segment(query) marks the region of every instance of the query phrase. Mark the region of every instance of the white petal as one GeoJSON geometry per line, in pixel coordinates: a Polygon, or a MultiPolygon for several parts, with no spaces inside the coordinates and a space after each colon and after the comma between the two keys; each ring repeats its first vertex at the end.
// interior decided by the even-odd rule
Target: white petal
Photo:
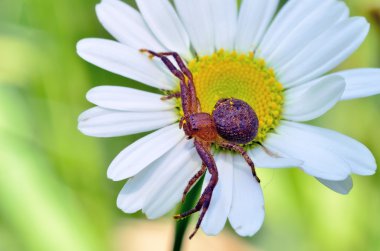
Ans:
{"type": "MultiPolygon", "coordinates": [[[[207,235],[217,235],[223,228],[225,224],[230,211],[232,199],[233,179],[233,161],[232,154],[222,152],[217,155],[216,159],[216,163],[219,175],[219,179],[217,184],[214,190],[210,204],[207,212],[202,222],[201,227],[207,235]]],[[[207,171],[203,186],[203,191],[207,185],[211,175],[207,171]]]]}
{"type": "Polygon", "coordinates": [[[149,219],[157,218],[163,215],[171,209],[180,200],[183,191],[189,180],[195,172],[199,169],[201,162],[194,149],[193,142],[183,139],[179,144],[159,159],[150,165],[135,176],[128,180],[127,184],[123,188],[118,197],[118,207],[127,213],[133,213],[141,209],[146,213],[149,219]]]}
{"type": "Polygon", "coordinates": [[[135,176],[129,179],[124,186],[118,196],[117,201],[117,205],[120,209],[126,213],[134,213],[141,209],[142,209],[145,199],[151,190],[150,184],[154,181],[157,174],[161,171],[160,167],[169,154],[175,150],[175,148],[170,151],[144,169],[135,176]]]}
{"type": "Polygon", "coordinates": [[[187,141],[187,148],[173,156],[171,161],[166,163],[165,167],[156,177],[155,181],[150,184],[152,186],[152,190],[146,198],[143,207],[143,212],[151,219],[159,218],[165,214],[170,210],[181,200],[183,192],[188,183],[193,176],[201,167],[201,161],[195,149],[192,141],[187,141]]]}
{"type": "Polygon", "coordinates": [[[154,61],[150,60],[148,56],[132,48],[117,42],[109,40],[91,38],[93,39],[84,39],[78,42],[77,47],[77,52],[83,59],[97,66],[114,73],[146,84],[157,88],[166,89],[172,89],[176,84],[173,78],[167,74],[155,65],[154,61]]]}
{"type": "Polygon", "coordinates": [[[341,21],[348,18],[349,14],[349,10],[344,2],[334,1],[312,1],[317,5],[306,15],[302,15],[298,16],[299,20],[290,26],[289,26],[286,34],[279,40],[277,44],[274,44],[272,50],[266,52],[265,57],[267,63],[275,68],[275,69],[284,64],[291,59],[301,50],[322,33],[327,30],[332,26],[341,21]]]}
{"type": "Polygon", "coordinates": [[[96,11],[98,18],[107,31],[115,38],[122,43],[136,49],[147,48],[156,51],[164,51],[164,48],[157,40],[146,25],[139,12],[123,2],[119,0],[102,0],[101,3],[96,6],[96,11]]]}
{"type": "Polygon", "coordinates": [[[367,69],[357,69],[342,71],[332,75],[338,75],[344,78],[346,82],[346,88],[341,99],[346,100],[365,97],[380,94],[380,68],[369,68],[367,69]]]}
{"type": "Polygon", "coordinates": [[[211,6],[211,12],[213,23],[214,28],[215,48],[218,50],[223,49],[232,51],[234,48],[234,40],[236,31],[237,23],[237,0],[210,0],[211,6]]]}
{"type": "Polygon", "coordinates": [[[85,121],[91,119],[91,118],[100,116],[108,114],[112,110],[105,109],[98,107],[93,107],[81,113],[78,117],[78,122],[85,121]]]}
{"type": "MultiPolygon", "coordinates": [[[[295,159],[287,156],[277,156],[273,153],[269,153],[269,154],[260,147],[257,147],[247,152],[248,153],[256,166],[260,168],[279,168],[298,167],[300,166],[304,163],[300,160],[295,159]]],[[[267,150],[270,151],[270,149],[267,150]]]]}
{"type": "Polygon", "coordinates": [[[278,6],[279,0],[268,0],[264,1],[260,0],[244,0],[241,5],[238,20],[237,32],[236,33],[235,47],[237,51],[244,53],[251,50],[255,50],[261,40],[263,36],[265,31],[273,17],[278,6]]]}
{"type": "Polygon", "coordinates": [[[353,186],[353,184],[351,176],[350,176],[344,180],[340,181],[335,181],[325,180],[317,178],[317,180],[327,187],[338,193],[343,194],[348,194],[351,190],[353,186]]]}
{"type": "Polygon", "coordinates": [[[238,234],[242,236],[252,236],[259,230],[263,223],[265,214],[264,207],[264,200],[262,190],[259,184],[253,176],[249,167],[241,156],[235,155],[233,164],[234,168],[233,173],[233,188],[232,203],[229,218],[231,225],[238,234]]]}
{"type": "Polygon", "coordinates": [[[324,77],[302,85],[294,87],[286,91],[285,92],[285,102],[283,116],[286,120],[301,121],[306,121],[314,119],[322,115],[332,108],[340,100],[345,88],[345,82],[343,78],[338,76],[330,76],[328,77],[324,77]]]}
{"type": "Polygon", "coordinates": [[[172,124],[178,120],[177,114],[173,111],[149,112],[128,112],[105,109],[98,107],[94,107],[84,112],[80,117],[78,128],[83,134],[96,137],[114,137],[127,135],[150,131],[158,129],[172,124]]]}
{"type": "Polygon", "coordinates": [[[328,129],[297,123],[283,121],[282,125],[286,127],[287,132],[304,139],[304,141],[313,141],[313,143],[337,155],[343,159],[349,164],[353,173],[361,175],[371,175],[375,173],[376,169],[376,162],[374,157],[367,147],[361,143],[343,134],[328,129]]]}
{"type": "Polygon", "coordinates": [[[180,17],[183,22],[190,37],[192,45],[196,51],[198,55],[208,55],[214,53],[214,29],[212,21],[210,2],[203,0],[195,0],[191,1],[185,0],[174,0],[176,8],[180,17]]]}
{"type": "Polygon", "coordinates": [[[174,147],[184,136],[183,132],[178,128],[178,124],[174,124],[161,129],[160,129],[138,140],[123,150],[111,163],[107,173],[109,178],[115,181],[126,179],[133,176],[174,147]]]}
{"type": "Polygon", "coordinates": [[[343,180],[347,178],[351,171],[348,163],[339,155],[318,144],[318,135],[312,135],[292,130],[289,126],[282,125],[278,126],[276,130],[279,134],[270,134],[263,144],[280,156],[284,154],[303,161],[303,163],[300,167],[308,174],[319,178],[330,180],[343,180]]]}
{"type": "Polygon", "coordinates": [[[316,6],[320,5],[320,1],[308,0],[298,1],[292,0],[294,1],[289,1],[281,8],[279,12],[276,16],[266,32],[257,50],[257,52],[260,57],[265,58],[272,52],[281,40],[288,35],[288,31],[293,29],[297,24],[307,16],[308,16],[311,11],[316,8],[316,6]]]}
{"type": "Polygon", "coordinates": [[[133,213],[143,208],[147,198],[152,192],[155,192],[156,187],[153,185],[161,174],[168,170],[167,166],[178,158],[183,160],[183,156],[188,156],[189,145],[192,143],[185,139],[182,139],[174,148],[170,150],[157,160],[155,161],[133,177],[129,179],[123,188],[118,197],[117,202],[118,207],[127,213],[133,213]]]}
{"type": "Polygon", "coordinates": [[[142,112],[146,112],[172,110],[175,106],[174,100],[169,100],[161,101],[162,95],[152,93],[144,91],[137,90],[132,88],[113,86],[100,86],[91,89],[86,96],[87,100],[94,104],[105,108],[124,111],[142,112]]]}
{"type": "Polygon", "coordinates": [[[168,0],[135,0],[143,17],[151,30],[164,46],[170,50],[178,53],[182,56],[187,59],[191,59],[192,57],[190,50],[190,42],[187,34],[184,28],[173,7],[168,0]]]}
{"type": "Polygon", "coordinates": [[[302,50],[290,61],[286,64],[278,68],[277,72],[280,82],[284,84],[287,87],[298,85],[322,75],[337,66],[354,52],[361,44],[364,40],[369,30],[369,24],[363,17],[355,17],[343,21],[335,25],[315,39],[302,50]]]}

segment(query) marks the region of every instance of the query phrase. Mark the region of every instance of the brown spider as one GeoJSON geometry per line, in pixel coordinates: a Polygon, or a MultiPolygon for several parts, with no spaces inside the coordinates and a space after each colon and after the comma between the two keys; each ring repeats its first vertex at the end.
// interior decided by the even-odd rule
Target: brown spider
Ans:
{"type": "Polygon", "coordinates": [[[188,211],[175,216],[174,219],[181,219],[201,210],[194,232],[189,236],[190,240],[196,233],[200,226],[209,206],[212,196],[213,191],[218,181],[218,171],[212,154],[210,151],[213,143],[223,148],[235,151],[241,154],[252,170],[252,174],[259,183],[260,181],[256,174],[254,163],[243,148],[239,144],[245,144],[251,142],[257,134],[259,123],[257,116],[253,109],[245,102],[239,99],[229,98],[220,99],[215,106],[212,114],[202,112],[200,103],[197,97],[192,74],[186,66],[179,55],[175,52],[170,52],[158,53],[141,48],[140,52],[148,52],[151,57],[159,57],[167,67],[180,81],[180,92],[174,93],[163,98],[165,100],[176,97],[181,99],[182,107],[184,114],[180,121],[179,127],[182,128],[189,139],[194,138],[194,145],[203,163],[201,169],[189,182],[183,193],[182,203],[191,188],[205,172],[207,168],[212,177],[195,207],[188,211]],[[167,57],[172,55],[179,67],[178,70],[167,57]]]}

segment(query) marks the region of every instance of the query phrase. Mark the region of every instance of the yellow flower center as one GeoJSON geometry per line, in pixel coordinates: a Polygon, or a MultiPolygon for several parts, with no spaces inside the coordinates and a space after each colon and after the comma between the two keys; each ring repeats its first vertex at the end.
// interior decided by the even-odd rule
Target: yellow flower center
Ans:
{"type": "Polygon", "coordinates": [[[259,127],[258,134],[254,140],[262,142],[269,131],[273,130],[278,124],[281,117],[284,99],[283,96],[283,87],[276,79],[273,69],[267,67],[264,60],[254,58],[254,53],[244,54],[239,54],[235,52],[226,52],[222,50],[210,56],[206,56],[192,60],[188,65],[194,77],[194,82],[199,100],[203,111],[211,114],[215,105],[220,98],[234,98],[242,100],[248,103],[257,114],[259,121],[259,127]]]}

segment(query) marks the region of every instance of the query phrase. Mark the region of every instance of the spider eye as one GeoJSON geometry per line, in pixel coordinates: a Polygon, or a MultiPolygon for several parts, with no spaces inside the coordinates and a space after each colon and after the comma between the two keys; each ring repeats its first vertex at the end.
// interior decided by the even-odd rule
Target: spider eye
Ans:
{"type": "Polygon", "coordinates": [[[256,136],[258,132],[259,122],[256,114],[252,108],[245,102],[241,100],[237,99],[229,98],[231,99],[225,99],[218,101],[216,105],[212,115],[215,122],[216,128],[219,135],[223,138],[231,142],[242,144],[246,144],[252,141],[256,136]]]}

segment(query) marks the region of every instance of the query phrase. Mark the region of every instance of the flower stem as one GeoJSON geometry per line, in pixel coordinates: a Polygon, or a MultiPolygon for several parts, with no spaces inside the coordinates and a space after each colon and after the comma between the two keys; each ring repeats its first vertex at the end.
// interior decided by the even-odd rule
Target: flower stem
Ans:
{"type": "MultiPolygon", "coordinates": [[[[176,221],[175,236],[173,247],[172,251],[181,251],[184,235],[189,224],[191,217],[190,215],[189,217],[176,221]]],[[[187,211],[188,210],[192,209],[195,205],[199,196],[201,189],[203,181],[203,177],[201,180],[199,180],[188,194],[185,201],[181,207],[178,213],[187,211]]]]}

